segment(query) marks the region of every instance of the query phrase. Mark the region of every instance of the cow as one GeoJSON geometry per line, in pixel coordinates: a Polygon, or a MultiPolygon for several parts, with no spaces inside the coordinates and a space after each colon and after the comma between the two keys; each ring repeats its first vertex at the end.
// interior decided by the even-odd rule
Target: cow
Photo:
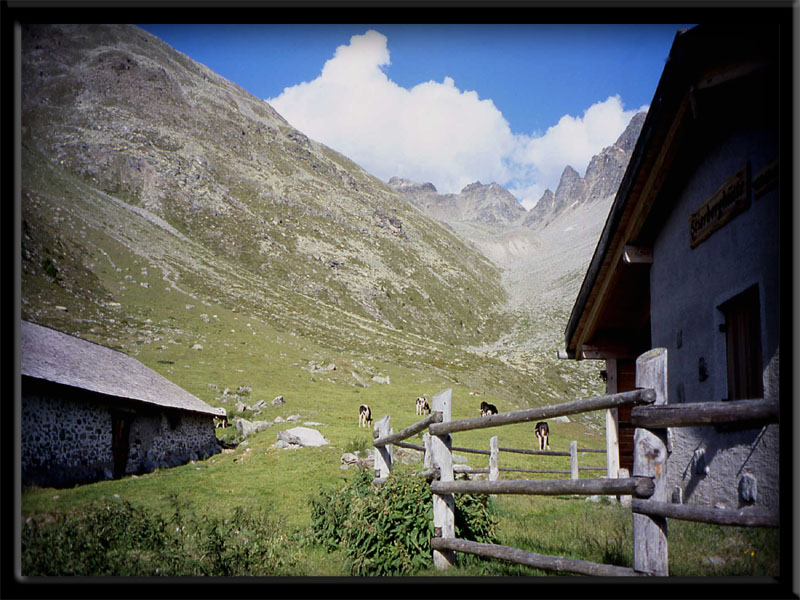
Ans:
{"type": "Polygon", "coordinates": [[[372,422],[371,411],[370,407],[367,405],[361,405],[359,408],[359,420],[358,418],[359,427],[366,427],[372,422]]]}
{"type": "Polygon", "coordinates": [[[430,405],[426,397],[424,396],[416,398],[416,415],[430,414],[431,410],[430,405]]]}
{"type": "Polygon", "coordinates": [[[498,410],[496,406],[483,401],[480,406],[480,412],[481,416],[488,416],[494,414],[498,414],[498,410]]]}
{"type": "Polygon", "coordinates": [[[535,426],[535,433],[538,443],[539,450],[550,450],[549,439],[549,425],[545,422],[538,422],[535,426]]]}
{"type": "Polygon", "coordinates": [[[218,428],[223,428],[227,427],[227,417],[225,416],[219,417],[215,416],[214,418],[213,416],[213,421],[215,429],[218,428]]]}

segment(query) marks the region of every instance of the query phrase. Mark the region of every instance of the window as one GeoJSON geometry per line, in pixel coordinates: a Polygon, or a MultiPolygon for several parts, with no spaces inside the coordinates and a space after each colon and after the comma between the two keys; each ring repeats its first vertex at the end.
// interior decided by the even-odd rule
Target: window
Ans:
{"type": "Polygon", "coordinates": [[[763,398],[760,313],[760,307],[758,285],[748,289],[720,306],[725,318],[724,330],[726,337],[728,400],[763,398]]]}

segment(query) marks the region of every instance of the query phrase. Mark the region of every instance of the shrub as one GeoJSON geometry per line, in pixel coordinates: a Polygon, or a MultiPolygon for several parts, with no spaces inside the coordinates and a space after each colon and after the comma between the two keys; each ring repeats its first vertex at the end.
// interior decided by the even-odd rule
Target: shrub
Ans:
{"type": "Polygon", "coordinates": [[[108,506],[91,505],[81,512],[57,515],[51,520],[31,519],[22,528],[22,572],[23,576],[108,575],[122,576],[177,575],[290,575],[300,560],[295,545],[267,515],[236,509],[231,517],[215,517],[186,514],[180,505],[174,500],[174,513],[169,520],[125,502],[108,506]]]}
{"type": "MultiPolygon", "coordinates": [[[[423,479],[398,465],[381,487],[371,486],[372,472],[361,468],[346,485],[337,489],[324,490],[312,500],[312,528],[318,541],[329,551],[342,549],[350,561],[351,575],[366,576],[406,575],[431,567],[430,540],[433,534],[432,498],[429,484],[423,479]]],[[[486,543],[496,543],[495,530],[496,525],[487,496],[460,494],[455,496],[455,537],[486,543]]],[[[483,559],[462,554],[458,559],[465,564],[483,564],[483,559]]]]}

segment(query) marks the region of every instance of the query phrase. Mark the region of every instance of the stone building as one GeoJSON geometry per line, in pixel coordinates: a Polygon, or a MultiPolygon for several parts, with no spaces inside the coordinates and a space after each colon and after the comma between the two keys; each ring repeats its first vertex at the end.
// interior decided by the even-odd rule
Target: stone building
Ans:
{"type": "MultiPolygon", "coordinates": [[[[565,333],[567,358],[604,360],[609,394],[635,389],[635,358],[653,348],[666,348],[668,380],[668,404],[778,398],[780,317],[786,294],[779,295],[780,237],[787,234],[791,184],[780,177],[780,158],[792,112],[780,91],[792,87],[781,54],[787,49],[778,25],[701,25],[677,34],[642,130],[576,300],[565,333]]],[[[777,510],[779,481],[779,428],[777,424],[750,428],[704,426],[671,428],[668,491],[672,501],[738,509],[753,504],[777,510]]],[[[619,428],[619,467],[631,469],[633,452],[630,408],[619,409],[611,426],[619,428]]],[[[791,402],[791,394],[780,398],[781,407],[791,402]]]]}
{"type": "Polygon", "coordinates": [[[151,471],[205,458],[219,452],[213,421],[214,416],[224,416],[224,409],[213,408],[126,354],[38,325],[23,321],[21,325],[21,472],[23,485],[53,486],[60,487],[151,471]]]}

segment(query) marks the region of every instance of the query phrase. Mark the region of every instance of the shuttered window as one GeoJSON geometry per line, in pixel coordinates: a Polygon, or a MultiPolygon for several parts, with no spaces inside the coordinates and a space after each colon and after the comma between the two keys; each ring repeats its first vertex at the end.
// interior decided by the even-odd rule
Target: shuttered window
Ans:
{"type": "Polygon", "coordinates": [[[759,291],[757,285],[748,289],[720,306],[725,318],[724,330],[726,337],[728,400],[763,398],[761,336],[759,291]]]}

